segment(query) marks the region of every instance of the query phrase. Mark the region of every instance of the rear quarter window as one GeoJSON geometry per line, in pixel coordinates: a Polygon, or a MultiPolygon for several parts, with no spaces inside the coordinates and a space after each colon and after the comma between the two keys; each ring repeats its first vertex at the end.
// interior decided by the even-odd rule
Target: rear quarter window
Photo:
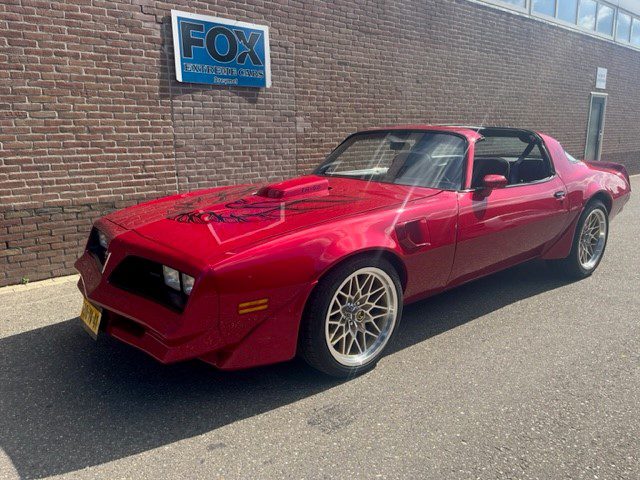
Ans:
{"type": "Polygon", "coordinates": [[[577,159],[568,153],[569,152],[564,151],[564,153],[566,157],[569,161],[569,162],[574,163],[580,163],[581,161],[577,159]]]}

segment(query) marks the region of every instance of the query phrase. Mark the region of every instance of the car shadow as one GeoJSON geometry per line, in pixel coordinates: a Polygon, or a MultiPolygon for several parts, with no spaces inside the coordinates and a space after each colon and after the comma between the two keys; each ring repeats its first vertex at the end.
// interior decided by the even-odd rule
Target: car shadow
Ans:
{"type": "MultiPolygon", "coordinates": [[[[22,478],[36,478],[69,472],[128,456],[210,431],[246,418],[266,412],[340,385],[340,381],[323,376],[296,360],[285,364],[239,372],[220,372],[198,361],[164,366],[136,350],[104,336],[95,342],[84,332],[77,318],[0,340],[0,446],[9,457],[22,478]]],[[[519,266],[406,307],[402,323],[389,355],[512,303],[562,286],[566,283],[556,278],[538,261],[519,266]]]]}

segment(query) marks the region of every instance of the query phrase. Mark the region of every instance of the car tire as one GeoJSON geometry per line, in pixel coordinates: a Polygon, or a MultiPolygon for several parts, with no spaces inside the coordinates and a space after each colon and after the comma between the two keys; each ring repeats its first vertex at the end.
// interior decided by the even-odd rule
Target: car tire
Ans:
{"type": "Polygon", "coordinates": [[[300,355],[309,365],[328,375],[341,378],[349,378],[371,370],[382,356],[397,328],[402,314],[402,286],[397,272],[389,262],[382,258],[357,257],[346,261],[331,271],[319,281],[308,301],[302,318],[298,350],[300,355]]]}
{"type": "Polygon", "coordinates": [[[599,200],[590,201],[581,214],[577,225],[570,254],[564,259],[547,261],[549,265],[558,273],[570,279],[581,279],[589,276],[595,271],[603,257],[608,238],[609,225],[608,212],[604,204],[599,200]]]}

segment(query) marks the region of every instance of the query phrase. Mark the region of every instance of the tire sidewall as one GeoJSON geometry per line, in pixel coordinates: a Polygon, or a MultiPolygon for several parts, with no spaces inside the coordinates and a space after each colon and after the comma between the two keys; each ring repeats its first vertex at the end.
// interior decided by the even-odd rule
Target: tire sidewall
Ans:
{"type": "Polygon", "coordinates": [[[598,200],[594,200],[589,203],[582,213],[576,230],[571,256],[577,270],[585,277],[591,275],[598,267],[604,256],[608,242],[609,228],[609,221],[608,212],[604,204],[598,200]],[[589,269],[583,267],[579,259],[579,244],[582,231],[585,222],[590,213],[597,209],[601,210],[604,214],[606,226],[605,243],[602,251],[597,261],[593,267],[589,269]]]}
{"type": "Polygon", "coordinates": [[[308,336],[307,340],[314,352],[317,362],[321,364],[323,371],[335,376],[346,377],[358,375],[372,369],[383,355],[392,341],[401,319],[403,307],[403,292],[399,277],[395,269],[389,262],[382,258],[373,259],[365,257],[348,260],[331,271],[318,283],[311,296],[305,309],[303,321],[308,336]],[[390,277],[396,290],[397,300],[397,305],[395,323],[384,348],[377,355],[359,366],[347,366],[340,363],[334,358],[330,351],[325,338],[325,324],[328,310],[336,291],[348,276],[360,269],[369,267],[379,268],[390,277]]]}

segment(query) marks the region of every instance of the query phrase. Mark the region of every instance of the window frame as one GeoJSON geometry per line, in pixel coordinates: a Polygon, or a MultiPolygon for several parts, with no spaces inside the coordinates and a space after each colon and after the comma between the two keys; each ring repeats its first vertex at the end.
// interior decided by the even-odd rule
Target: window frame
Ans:
{"type": "Polygon", "coordinates": [[[640,13],[633,13],[619,6],[612,0],[593,0],[596,4],[595,20],[594,29],[592,30],[583,27],[578,24],[578,18],[581,0],[576,0],[575,22],[569,22],[558,17],[559,7],[559,0],[554,0],[555,7],[553,16],[537,12],[533,8],[533,0],[525,0],[525,6],[514,5],[507,0],[467,0],[473,3],[487,5],[513,14],[526,16],[526,17],[553,24],[573,31],[579,33],[615,43],[616,44],[634,50],[640,50],[640,44],[635,44],[631,42],[631,30],[629,41],[619,40],[616,37],[618,18],[619,14],[623,13],[631,18],[631,28],[632,30],[634,20],[640,22],[640,13]],[[598,13],[601,5],[611,8],[613,11],[613,26],[611,34],[598,32],[597,30],[598,22],[598,13]]]}
{"type": "Polygon", "coordinates": [[[344,178],[361,181],[369,183],[371,180],[359,178],[348,175],[334,174],[328,175],[324,173],[318,173],[319,169],[327,162],[330,157],[354,137],[369,134],[410,133],[426,133],[451,135],[462,139],[464,143],[464,155],[463,159],[460,186],[457,188],[442,188],[414,185],[414,186],[376,180],[373,182],[388,185],[394,185],[400,187],[427,188],[445,191],[460,192],[464,191],[467,179],[467,171],[470,159],[470,148],[469,139],[463,134],[457,132],[438,129],[436,128],[412,128],[386,129],[382,128],[359,131],[349,135],[332,150],[326,156],[323,161],[316,166],[312,173],[319,176],[327,178],[344,178]]]}
{"type": "Polygon", "coordinates": [[[601,35],[596,29],[597,28],[598,12],[599,2],[596,0],[578,0],[578,13],[577,17],[576,22],[577,27],[581,30],[589,32],[594,34],[601,35]],[[587,2],[592,2],[595,6],[595,13],[593,22],[593,29],[590,29],[584,26],[579,23],[580,19],[580,9],[582,4],[587,2]]]}
{"type": "Polygon", "coordinates": [[[610,5],[605,2],[601,1],[597,2],[596,13],[595,33],[602,35],[608,38],[609,37],[613,38],[615,42],[615,37],[614,37],[617,18],[616,8],[610,5]],[[602,7],[608,8],[612,11],[611,24],[611,33],[603,33],[598,31],[598,23],[600,19],[600,14],[602,7]]]}
{"type": "Polygon", "coordinates": [[[534,4],[535,0],[530,0],[530,10],[532,15],[537,16],[544,18],[551,19],[555,19],[557,18],[558,10],[558,0],[552,0],[554,3],[554,13],[553,15],[549,15],[545,13],[536,11],[534,9],[534,4]]]}
{"type": "Polygon", "coordinates": [[[599,97],[604,99],[603,108],[601,129],[603,133],[601,139],[599,139],[598,151],[596,153],[597,160],[594,161],[600,161],[603,143],[604,133],[606,118],[606,109],[608,101],[608,93],[596,91],[592,91],[589,95],[589,105],[587,126],[585,140],[585,146],[584,150],[583,157],[586,161],[588,146],[589,133],[591,124],[591,116],[593,105],[593,97],[599,97]]]}
{"type": "Polygon", "coordinates": [[[625,44],[631,44],[631,36],[633,24],[634,16],[630,13],[622,9],[618,8],[615,18],[614,33],[614,41],[625,44]],[[626,15],[629,19],[629,34],[626,40],[618,38],[618,26],[620,15],[626,15]]]}
{"type": "Polygon", "coordinates": [[[563,150],[564,154],[567,159],[567,161],[573,164],[578,164],[583,163],[583,161],[574,157],[574,156],[570,154],[563,148],[563,150]]]}
{"type": "MultiPolygon", "coordinates": [[[[529,134],[533,135],[536,139],[544,160],[546,160],[549,166],[550,175],[547,177],[529,182],[522,183],[508,184],[502,188],[505,189],[527,186],[545,183],[554,180],[557,176],[557,172],[552,158],[543,140],[536,132],[524,129],[500,128],[487,128],[487,130],[502,130],[509,131],[513,133],[519,132],[520,133],[529,134]]],[[[482,141],[485,137],[482,133],[482,128],[477,132],[483,137],[476,141],[474,147],[474,153],[472,163],[471,175],[473,176],[473,167],[475,163],[475,146],[482,141]]],[[[471,187],[465,190],[467,192],[483,191],[483,187],[471,187]]]]}
{"type": "Polygon", "coordinates": [[[579,28],[578,24],[577,24],[579,8],[580,0],[576,0],[576,3],[574,13],[575,18],[574,22],[570,22],[565,20],[558,17],[559,11],[559,4],[561,0],[556,0],[556,8],[554,18],[553,20],[563,25],[572,26],[576,28],[579,28]]]}
{"type": "Polygon", "coordinates": [[[640,49],[640,43],[638,44],[633,43],[632,39],[633,37],[633,33],[634,25],[638,23],[638,27],[640,30],[640,17],[632,17],[631,29],[630,30],[629,45],[633,47],[634,48],[640,49]]]}
{"type": "Polygon", "coordinates": [[[494,6],[526,14],[531,12],[530,8],[531,0],[525,0],[525,6],[521,7],[517,5],[511,3],[506,0],[476,0],[482,3],[494,5],[494,6]]]}

